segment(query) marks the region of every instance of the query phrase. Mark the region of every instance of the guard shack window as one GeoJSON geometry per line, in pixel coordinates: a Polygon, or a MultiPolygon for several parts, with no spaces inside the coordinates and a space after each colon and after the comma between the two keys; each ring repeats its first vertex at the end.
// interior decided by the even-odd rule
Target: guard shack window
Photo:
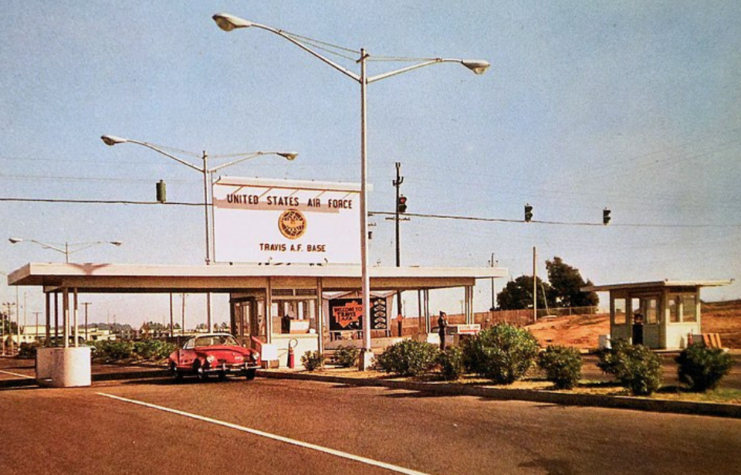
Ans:
{"type": "Polygon", "coordinates": [[[669,314],[670,322],[675,323],[693,323],[697,322],[697,301],[695,295],[681,294],[669,295],[669,314]]]}
{"type": "Polygon", "coordinates": [[[613,311],[615,325],[626,325],[626,298],[613,298],[613,303],[614,313],[613,311]]]}

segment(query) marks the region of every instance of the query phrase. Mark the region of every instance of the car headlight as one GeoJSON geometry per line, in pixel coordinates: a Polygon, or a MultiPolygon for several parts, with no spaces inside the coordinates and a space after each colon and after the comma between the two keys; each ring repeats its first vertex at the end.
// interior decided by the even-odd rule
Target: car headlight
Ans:
{"type": "Polygon", "coordinates": [[[216,357],[213,355],[209,355],[206,357],[206,361],[210,364],[212,364],[216,361],[216,357]]]}
{"type": "Polygon", "coordinates": [[[255,361],[259,360],[260,356],[260,353],[255,351],[251,354],[251,358],[255,361]]]}

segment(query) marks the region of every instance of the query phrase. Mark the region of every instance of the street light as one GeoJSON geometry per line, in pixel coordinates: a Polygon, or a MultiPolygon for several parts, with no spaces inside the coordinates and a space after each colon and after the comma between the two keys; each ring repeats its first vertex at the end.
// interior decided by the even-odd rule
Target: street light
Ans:
{"type": "Polygon", "coordinates": [[[12,237],[8,239],[10,243],[15,244],[26,242],[32,242],[46,249],[48,249],[65,254],[65,259],[66,263],[70,263],[70,255],[95,246],[105,244],[110,244],[116,246],[120,246],[124,243],[120,241],[100,241],[81,243],[73,243],[65,242],[63,245],[59,244],[52,244],[46,243],[32,239],[27,239],[12,237]]]}
{"type": "Polygon", "coordinates": [[[361,96],[361,185],[360,204],[362,295],[363,317],[363,353],[359,366],[363,370],[370,366],[372,357],[370,330],[370,314],[369,309],[370,287],[368,268],[367,191],[367,135],[366,112],[366,88],[368,84],[430,65],[448,62],[461,64],[478,75],[483,74],[490,66],[489,62],[482,60],[459,59],[449,58],[429,58],[421,60],[416,64],[381,74],[368,77],[366,73],[366,63],[369,56],[364,49],[360,49],[357,62],[360,66],[360,74],[353,72],[340,65],[311,48],[298,38],[305,39],[272,27],[252,22],[226,13],[217,13],[212,17],[218,27],[227,32],[240,28],[247,28],[252,27],[265,30],[284,38],[341,73],[359,83],[361,96]]]}
{"type": "MultiPolygon", "coordinates": [[[[267,151],[251,152],[240,154],[241,157],[226,163],[210,168],[208,164],[209,155],[204,150],[201,156],[202,162],[201,166],[194,165],[186,160],[169,153],[158,146],[150,143],[136,140],[109,135],[104,135],[100,138],[106,145],[111,146],[119,144],[129,143],[139,145],[154,151],[188,167],[202,174],[203,178],[203,185],[205,228],[205,240],[206,254],[205,259],[206,265],[210,265],[212,261],[211,235],[209,209],[212,204],[212,191],[209,186],[209,177],[215,172],[225,168],[259,156],[268,155],[276,155],[291,161],[298,157],[298,152],[276,151],[267,151]]],[[[211,327],[211,314],[210,293],[207,293],[207,322],[210,329],[211,327]]]]}

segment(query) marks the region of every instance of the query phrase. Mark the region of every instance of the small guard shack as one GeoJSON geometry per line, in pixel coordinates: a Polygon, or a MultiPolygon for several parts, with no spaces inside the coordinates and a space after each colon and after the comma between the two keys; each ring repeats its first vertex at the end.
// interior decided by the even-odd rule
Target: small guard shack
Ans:
{"type": "Polygon", "coordinates": [[[610,308],[610,336],[612,340],[622,339],[654,349],[682,349],[688,345],[689,335],[701,334],[701,317],[700,288],[729,285],[732,280],[702,281],[675,281],[665,280],[661,281],[591,286],[581,288],[585,292],[609,292],[610,308]]]}

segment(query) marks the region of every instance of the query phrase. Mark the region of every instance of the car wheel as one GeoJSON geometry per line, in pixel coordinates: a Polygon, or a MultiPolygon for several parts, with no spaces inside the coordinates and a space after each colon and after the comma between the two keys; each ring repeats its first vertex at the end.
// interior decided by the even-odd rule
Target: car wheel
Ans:
{"type": "Polygon", "coordinates": [[[255,379],[257,370],[254,368],[250,369],[248,369],[246,373],[246,378],[247,380],[251,380],[255,379]]]}
{"type": "Polygon", "coordinates": [[[175,381],[179,382],[182,381],[183,376],[182,372],[178,371],[177,366],[173,361],[170,365],[170,370],[173,375],[175,379],[175,381]]]}
{"type": "Polygon", "coordinates": [[[208,380],[209,376],[204,370],[200,363],[200,362],[197,361],[194,366],[194,371],[200,381],[204,382],[208,380]]]}

